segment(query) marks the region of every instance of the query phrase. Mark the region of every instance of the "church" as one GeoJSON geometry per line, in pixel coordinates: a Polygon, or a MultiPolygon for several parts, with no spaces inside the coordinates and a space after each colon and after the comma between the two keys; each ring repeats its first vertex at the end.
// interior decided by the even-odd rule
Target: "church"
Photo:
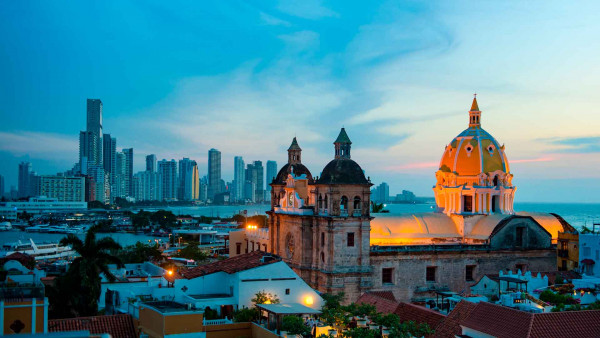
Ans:
{"type": "Polygon", "coordinates": [[[398,301],[425,301],[439,291],[467,292],[469,286],[485,274],[496,274],[501,270],[556,271],[556,244],[559,232],[575,230],[557,214],[515,212],[513,206],[516,189],[504,147],[481,127],[481,112],[474,97],[469,114],[469,126],[445,147],[435,178],[434,194],[437,210],[429,213],[397,215],[379,214],[375,217],[370,212],[370,189],[373,185],[360,166],[351,157],[351,140],[343,127],[334,143],[334,158],[322,169],[320,177],[314,177],[302,161],[302,150],[295,137],[288,150],[288,163],[283,166],[271,184],[271,207],[269,213],[269,251],[282,257],[309,285],[323,293],[345,293],[347,302],[355,301],[365,291],[392,291],[398,301]]]}

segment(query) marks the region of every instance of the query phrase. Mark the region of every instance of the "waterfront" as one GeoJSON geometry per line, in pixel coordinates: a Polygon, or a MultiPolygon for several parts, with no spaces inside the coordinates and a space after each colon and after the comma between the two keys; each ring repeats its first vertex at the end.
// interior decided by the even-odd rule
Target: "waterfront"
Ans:
{"type": "MultiPolygon", "coordinates": [[[[576,228],[581,229],[584,225],[590,228],[594,222],[600,223],[600,204],[571,204],[549,203],[515,203],[515,210],[532,212],[557,213],[576,228]]],[[[207,216],[227,218],[243,210],[248,210],[248,216],[265,213],[271,206],[266,205],[238,206],[217,206],[181,207],[165,208],[177,215],[207,216]]],[[[3,243],[7,242],[26,241],[31,238],[36,242],[56,242],[63,238],[65,234],[35,233],[28,233],[17,230],[1,232],[0,237],[3,243]]],[[[374,217],[391,217],[402,214],[428,212],[433,211],[433,204],[389,204],[385,207],[390,213],[373,214],[374,217]]],[[[156,240],[165,241],[169,238],[158,238],[144,234],[118,233],[109,234],[98,234],[99,237],[110,236],[123,246],[132,245],[139,241],[146,242],[156,240]]],[[[153,208],[148,210],[154,210],[160,208],[153,208]]],[[[83,233],[79,237],[84,238],[83,233]]]]}

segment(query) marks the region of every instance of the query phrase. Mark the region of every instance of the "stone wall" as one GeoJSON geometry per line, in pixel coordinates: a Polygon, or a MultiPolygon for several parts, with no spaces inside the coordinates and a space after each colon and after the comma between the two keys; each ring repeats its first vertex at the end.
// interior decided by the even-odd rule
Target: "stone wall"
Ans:
{"type": "Polygon", "coordinates": [[[435,290],[447,290],[456,292],[469,291],[469,287],[486,274],[498,274],[498,271],[508,269],[515,270],[518,265],[526,270],[535,271],[556,271],[556,253],[554,248],[535,250],[487,250],[461,249],[457,247],[454,251],[448,248],[442,251],[413,248],[409,250],[372,250],[370,260],[373,270],[372,278],[373,286],[372,290],[391,290],[399,301],[418,301],[430,297],[435,297],[435,290]],[[383,285],[382,280],[382,268],[393,268],[393,283],[383,285]],[[426,281],[426,273],[427,267],[436,267],[435,281],[426,281]],[[466,272],[467,266],[473,266],[473,281],[466,280],[466,272]]]}

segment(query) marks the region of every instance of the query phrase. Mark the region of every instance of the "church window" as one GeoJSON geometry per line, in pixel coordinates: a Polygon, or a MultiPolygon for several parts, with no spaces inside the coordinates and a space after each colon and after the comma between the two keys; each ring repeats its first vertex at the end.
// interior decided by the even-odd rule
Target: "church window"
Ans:
{"type": "Polygon", "coordinates": [[[323,208],[323,198],[321,194],[319,196],[318,204],[318,208],[321,209],[323,208]]]}
{"type": "Polygon", "coordinates": [[[466,271],[465,280],[468,281],[474,281],[474,275],[475,265],[467,265],[466,267],[466,271]]]}
{"type": "Polygon", "coordinates": [[[426,281],[431,282],[435,282],[436,280],[436,273],[437,267],[435,266],[428,266],[426,269],[426,281]]]}
{"type": "Polygon", "coordinates": [[[324,199],[324,209],[327,210],[328,208],[328,196],[326,195],[324,199]]]}
{"type": "Polygon", "coordinates": [[[382,271],[382,284],[393,284],[393,268],[383,268],[382,271]]]}
{"type": "Polygon", "coordinates": [[[347,210],[348,208],[348,198],[346,196],[342,196],[340,204],[340,209],[343,210],[347,210]]]}
{"type": "Polygon", "coordinates": [[[354,247],[355,245],[355,239],[354,232],[351,232],[347,233],[347,246],[350,247],[354,247]]]}
{"type": "Polygon", "coordinates": [[[354,199],[354,210],[361,210],[361,200],[359,196],[356,196],[354,199]]]}
{"type": "Polygon", "coordinates": [[[325,234],[323,231],[321,234],[321,246],[324,247],[325,243],[325,234]]]}

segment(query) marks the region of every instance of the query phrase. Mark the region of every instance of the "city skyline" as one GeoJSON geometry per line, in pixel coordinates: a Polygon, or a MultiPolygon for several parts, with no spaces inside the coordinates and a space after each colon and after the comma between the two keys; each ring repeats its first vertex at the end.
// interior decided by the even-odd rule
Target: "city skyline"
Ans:
{"type": "Polygon", "coordinates": [[[394,195],[405,188],[421,196],[432,196],[433,176],[445,145],[469,124],[467,114],[472,92],[479,92],[482,124],[506,149],[519,191],[517,201],[599,202],[600,179],[594,168],[598,165],[600,119],[595,115],[598,66],[592,58],[600,49],[593,20],[598,4],[587,2],[576,7],[556,2],[535,5],[514,3],[492,8],[492,4],[391,4],[361,8],[338,2],[307,1],[301,6],[287,3],[246,5],[207,4],[184,13],[157,4],[141,8],[131,3],[125,5],[128,15],[108,4],[99,4],[91,11],[88,4],[76,4],[67,12],[43,3],[31,8],[21,3],[6,4],[11,8],[0,15],[3,29],[2,46],[12,46],[0,53],[0,70],[7,76],[0,94],[2,122],[0,129],[0,175],[4,176],[6,190],[17,183],[17,164],[28,160],[41,175],[64,171],[77,161],[77,134],[85,124],[86,98],[101,98],[103,105],[102,133],[114,135],[119,143],[135,149],[133,173],[144,169],[144,157],[150,153],[166,159],[194,158],[204,177],[208,152],[213,147],[222,151],[222,177],[233,177],[234,156],[243,153],[247,161],[258,159],[285,163],[285,150],[295,135],[311,159],[305,165],[315,171],[328,162],[330,141],[342,125],[354,136],[353,156],[375,183],[388,182],[394,195]],[[153,19],[165,11],[177,19],[167,23],[153,19]],[[85,29],[73,30],[62,24],[66,16],[85,29]],[[31,22],[29,33],[18,30],[23,21],[31,22]],[[151,48],[141,42],[150,36],[156,41],[151,48]],[[216,21],[235,25],[225,31],[216,21]],[[93,25],[107,15],[111,23],[93,25]],[[82,43],[76,51],[67,41],[82,43]],[[119,56],[107,53],[117,47],[119,56]],[[42,53],[30,52],[34,44],[42,53]],[[21,16],[7,16],[17,10],[21,16]],[[560,11],[561,17],[547,15],[560,11]],[[171,38],[184,31],[182,38],[171,38]]]}

